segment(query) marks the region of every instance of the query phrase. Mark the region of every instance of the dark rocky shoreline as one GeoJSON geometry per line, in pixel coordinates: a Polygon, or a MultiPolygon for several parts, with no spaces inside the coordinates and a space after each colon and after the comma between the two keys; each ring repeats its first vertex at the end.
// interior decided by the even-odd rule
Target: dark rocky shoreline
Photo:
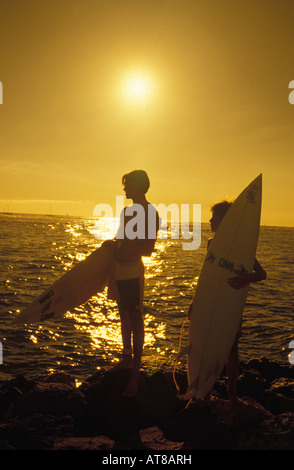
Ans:
{"type": "MultiPolygon", "coordinates": [[[[113,371],[101,370],[90,377],[80,386],[76,388],[74,378],[67,374],[57,373],[34,381],[21,376],[0,385],[0,450],[102,450],[106,451],[125,450],[174,451],[211,449],[250,450],[292,450],[294,446],[294,367],[260,358],[241,363],[238,385],[238,395],[241,400],[233,409],[226,398],[226,376],[221,376],[214,386],[210,400],[187,404],[178,398],[172,372],[158,371],[151,375],[141,372],[137,398],[127,399],[121,396],[129,376],[128,370],[113,371]]],[[[178,372],[175,377],[183,393],[186,389],[187,384],[185,372],[178,372]]]]}

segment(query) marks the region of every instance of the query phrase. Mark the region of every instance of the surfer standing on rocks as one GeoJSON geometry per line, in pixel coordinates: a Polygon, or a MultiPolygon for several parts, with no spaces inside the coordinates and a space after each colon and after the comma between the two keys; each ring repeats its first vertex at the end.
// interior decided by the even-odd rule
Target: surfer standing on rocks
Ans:
{"type": "MultiPolygon", "coordinates": [[[[238,401],[237,394],[237,384],[239,369],[239,353],[238,349],[239,339],[242,333],[242,318],[231,350],[226,362],[228,380],[227,391],[228,399],[233,403],[238,401]]],[[[237,270],[232,271],[237,275],[228,279],[228,282],[231,287],[238,290],[252,282],[258,282],[266,279],[266,272],[256,258],[255,261],[252,274],[245,271],[237,270]]],[[[225,214],[232,204],[231,202],[224,200],[211,206],[212,218],[209,220],[213,234],[217,229],[225,214]]],[[[208,248],[213,238],[208,239],[207,249],[208,248]]],[[[189,316],[191,315],[192,309],[192,303],[189,309],[189,316]]]]}
{"type": "Polygon", "coordinates": [[[142,260],[142,256],[150,257],[153,253],[159,227],[159,217],[155,208],[147,201],[146,196],[150,183],[147,173],[143,170],[135,170],[122,177],[123,189],[127,199],[132,199],[133,204],[124,208],[120,216],[120,223],[115,240],[115,260],[108,288],[108,297],[116,300],[118,304],[121,322],[121,332],[123,344],[123,358],[112,370],[127,368],[131,369],[129,382],[123,395],[127,397],[134,397],[137,393],[139,371],[144,342],[143,299],[144,283],[144,266],[142,260]]]}

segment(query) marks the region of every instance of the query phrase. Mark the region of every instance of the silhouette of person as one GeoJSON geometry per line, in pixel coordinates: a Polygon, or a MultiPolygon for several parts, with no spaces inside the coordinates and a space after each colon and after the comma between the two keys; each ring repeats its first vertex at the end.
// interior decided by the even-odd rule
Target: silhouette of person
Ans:
{"type": "Polygon", "coordinates": [[[123,351],[122,360],[112,369],[130,368],[131,372],[129,382],[123,395],[127,397],[134,397],[137,393],[139,372],[144,342],[143,300],[144,286],[144,268],[142,257],[150,257],[153,253],[159,227],[159,217],[155,208],[147,201],[146,196],[150,183],[147,173],[143,170],[135,170],[122,176],[123,188],[127,199],[131,199],[133,204],[124,208],[120,216],[120,223],[116,236],[115,261],[109,287],[109,298],[115,298],[118,304],[121,322],[121,332],[123,344],[123,351]]]}

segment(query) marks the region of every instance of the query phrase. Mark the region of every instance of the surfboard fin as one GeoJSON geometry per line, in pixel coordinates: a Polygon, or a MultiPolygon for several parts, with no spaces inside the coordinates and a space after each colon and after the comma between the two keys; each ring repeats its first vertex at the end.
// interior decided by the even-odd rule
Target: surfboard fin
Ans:
{"type": "Polygon", "coordinates": [[[190,343],[180,351],[177,356],[177,360],[178,360],[184,356],[189,354],[190,353],[192,344],[190,343]]]}

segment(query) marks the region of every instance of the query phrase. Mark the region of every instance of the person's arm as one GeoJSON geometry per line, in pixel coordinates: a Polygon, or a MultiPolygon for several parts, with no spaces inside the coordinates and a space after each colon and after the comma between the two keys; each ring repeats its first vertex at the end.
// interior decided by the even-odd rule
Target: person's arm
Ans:
{"type": "Polygon", "coordinates": [[[137,245],[136,247],[138,255],[146,257],[150,257],[152,254],[153,253],[156,240],[149,239],[151,240],[145,239],[147,240],[137,240],[137,245]]]}
{"type": "Polygon", "coordinates": [[[255,282],[253,283],[258,282],[266,279],[266,272],[262,267],[258,261],[259,260],[255,259],[254,267],[252,273],[248,273],[244,271],[238,270],[233,270],[233,272],[238,275],[236,276],[228,279],[228,284],[232,287],[236,289],[240,289],[250,283],[255,282]]]}
{"type": "MultiPolygon", "coordinates": [[[[151,216],[149,221],[148,219],[146,226],[147,226],[146,238],[144,239],[139,239],[138,242],[138,248],[141,253],[141,256],[145,256],[150,257],[154,251],[155,244],[157,239],[157,235],[160,227],[160,220],[158,212],[156,211],[153,215],[151,211],[152,218],[151,216]],[[150,229],[150,234],[149,231],[149,227],[150,229]],[[151,224],[151,229],[150,227],[151,224]]],[[[149,218],[149,213],[148,216],[149,218]]]]}
{"type": "Polygon", "coordinates": [[[124,226],[121,221],[117,234],[116,238],[118,241],[118,246],[116,252],[116,256],[117,260],[123,262],[134,261],[139,259],[143,256],[146,257],[150,257],[153,253],[159,227],[158,220],[158,214],[157,214],[155,230],[150,232],[150,238],[148,238],[148,228],[145,234],[146,238],[135,238],[129,239],[124,233],[126,225],[131,218],[129,217],[124,217],[124,226]]]}

